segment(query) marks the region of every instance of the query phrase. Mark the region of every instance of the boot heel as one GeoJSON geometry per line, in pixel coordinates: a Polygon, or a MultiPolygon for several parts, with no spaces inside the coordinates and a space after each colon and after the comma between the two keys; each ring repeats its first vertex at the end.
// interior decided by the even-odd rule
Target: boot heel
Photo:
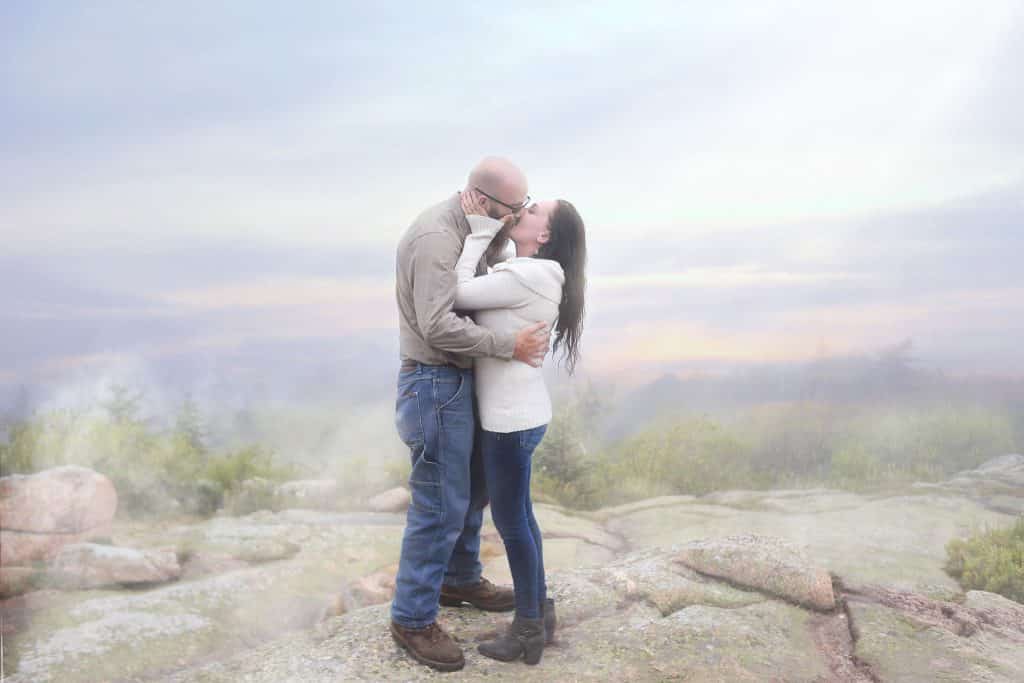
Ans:
{"type": "Polygon", "coordinates": [[[452,598],[444,596],[439,597],[439,603],[441,606],[452,607],[458,607],[462,605],[463,601],[457,598],[452,598]]]}
{"type": "Polygon", "coordinates": [[[545,636],[542,619],[538,619],[530,625],[532,625],[520,631],[519,638],[523,652],[523,656],[524,662],[528,665],[535,665],[539,663],[544,649],[545,642],[545,636]]]}
{"type": "Polygon", "coordinates": [[[523,643],[524,657],[524,662],[528,665],[536,665],[540,662],[544,648],[544,638],[542,634],[535,642],[531,642],[527,641],[523,643]]]}

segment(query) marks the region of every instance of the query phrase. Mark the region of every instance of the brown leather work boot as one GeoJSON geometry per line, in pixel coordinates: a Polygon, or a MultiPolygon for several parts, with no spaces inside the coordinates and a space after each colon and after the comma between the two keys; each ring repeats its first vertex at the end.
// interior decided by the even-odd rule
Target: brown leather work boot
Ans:
{"type": "Polygon", "coordinates": [[[391,620],[390,631],[395,641],[409,652],[412,657],[421,663],[440,671],[457,671],[464,667],[465,662],[462,650],[440,626],[435,622],[425,627],[417,629],[406,628],[391,620]]]}
{"type": "Polygon", "coordinates": [[[510,611],[514,609],[514,589],[507,587],[497,586],[484,577],[478,583],[464,586],[454,586],[442,585],[439,603],[444,606],[457,607],[466,602],[482,610],[499,612],[510,611]]]}

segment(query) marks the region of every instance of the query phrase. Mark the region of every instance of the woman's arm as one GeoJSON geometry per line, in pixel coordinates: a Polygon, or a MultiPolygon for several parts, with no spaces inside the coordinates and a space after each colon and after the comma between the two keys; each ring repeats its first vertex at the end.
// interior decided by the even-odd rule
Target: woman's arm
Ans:
{"type": "Polygon", "coordinates": [[[457,283],[454,306],[458,310],[478,310],[516,307],[526,302],[530,293],[512,273],[506,271],[475,277],[475,273],[480,260],[502,225],[501,221],[478,215],[467,215],[472,232],[466,238],[462,252],[456,264],[457,283]]]}
{"type": "Polygon", "coordinates": [[[475,215],[467,215],[467,220],[471,229],[471,234],[466,237],[461,254],[456,264],[455,268],[458,284],[474,280],[478,265],[484,253],[502,226],[502,222],[485,216],[475,215]]]}
{"type": "Polygon", "coordinates": [[[527,303],[532,294],[512,272],[505,270],[477,277],[457,285],[453,309],[467,311],[517,307],[527,303]]]}

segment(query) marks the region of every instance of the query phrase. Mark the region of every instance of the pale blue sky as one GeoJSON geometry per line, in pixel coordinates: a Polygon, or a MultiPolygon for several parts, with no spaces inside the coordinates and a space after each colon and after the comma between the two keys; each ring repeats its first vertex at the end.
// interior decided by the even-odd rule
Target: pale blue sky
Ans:
{"type": "Polygon", "coordinates": [[[822,343],[838,352],[866,348],[909,333],[935,361],[962,367],[1024,371],[1017,349],[1024,287],[1008,255],[1023,246],[1024,100],[1018,66],[1024,62],[1024,1],[995,0],[979,5],[933,0],[926,2],[725,2],[517,3],[515,8],[456,2],[435,10],[414,3],[114,2],[5,2],[0,11],[0,230],[4,244],[6,341],[0,379],[57,371],[124,346],[140,356],[227,346],[278,334],[264,322],[287,319],[294,336],[390,335],[390,259],[395,239],[418,211],[459,188],[470,165],[485,153],[507,154],[527,171],[533,196],[570,198],[587,220],[593,256],[592,350],[608,368],[685,359],[776,360],[804,356],[822,343]],[[369,312],[359,329],[331,314],[342,303],[369,312]]]}

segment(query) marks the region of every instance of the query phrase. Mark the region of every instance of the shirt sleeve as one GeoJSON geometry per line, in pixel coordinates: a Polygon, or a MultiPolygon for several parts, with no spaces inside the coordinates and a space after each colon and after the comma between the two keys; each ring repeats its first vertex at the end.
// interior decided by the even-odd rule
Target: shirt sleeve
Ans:
{"type": "Polygon", "coordinates": [[[453,236],[437,232],[422,235],[414,242],[411,263],[413,300],[418,327],[428,345],[442,350],[472,357],[494,357],[509,359],[513,357],[515,338],[514,333],[499,333],[477,325],[471,319],[456,315],[454,309],[457,280],[455,270],[456,257],[459,252],[458,242],[453,236]]]}

